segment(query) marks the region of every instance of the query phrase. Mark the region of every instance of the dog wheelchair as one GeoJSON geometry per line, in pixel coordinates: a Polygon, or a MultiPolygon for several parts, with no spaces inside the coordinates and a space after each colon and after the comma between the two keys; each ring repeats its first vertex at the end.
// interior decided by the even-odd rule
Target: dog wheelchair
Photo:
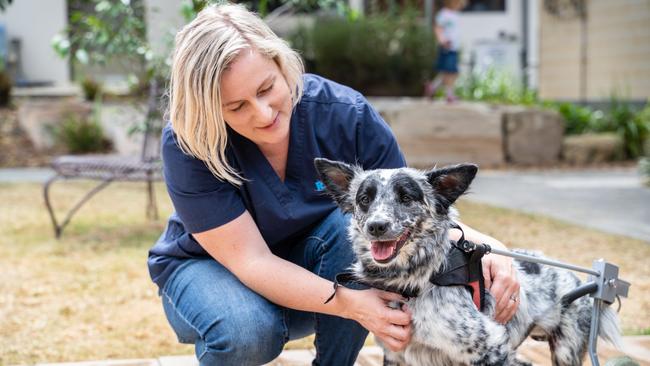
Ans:
{"type": "Polygon", "coordinates": [[[491,253],[514,258],[521,261],[532,262],[561,268],[583,273],[589,274],[587,282],[562,297],[561,302],[567,305],[583,296],[589,295],[594,299],[591,320],[588,347],[589,356],[593,366],[600,366],[597,354],[597,342],[601,310],[604,306],[613,304],[616,299],[620,301],[620,297],[627,297],[630,283],[618,278],[619,267],[602,259],[594,261],[591,269],[573,265],[557,261],[499,249],[495,249],[486,244],[477,244],[462,239],[462,243],[458,243],[461,249],[467,252],[478,252],[484,254],[491,253]]]}

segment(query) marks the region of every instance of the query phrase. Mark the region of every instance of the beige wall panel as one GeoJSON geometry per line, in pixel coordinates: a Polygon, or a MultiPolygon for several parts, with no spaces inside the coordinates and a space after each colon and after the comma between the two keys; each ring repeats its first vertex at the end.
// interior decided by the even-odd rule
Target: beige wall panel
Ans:
{"type": "MultiPolygon", "coordinates": [[[[650,97],[650,0],[589,0],[587,32],[588,33],[587,98],[591,100],[606,99],[613,93],[634,99],[644,99],[650,97]]],[[[564,20],[553,17],[542,10],[540,20],[540,97],[551,99],[579,99],[580,52],[580,24],[578,20],[564,20]]]]}
{"type": "Polygon", "coordinates": [[[631,99],[644,99],[650,96],[650,79],[647,71],[650,67],[650,0],[623,0],[619,1],[601,0],[591,0],[589,12],[588,34],[589,38],[588,57],[589,63],[588,67],[587,94],[589,99],[605,99],[614,93],[631,99]]]}
{"type": "Polygon", "coordinates": [[[541,2],[540,3],[540,46],[539,87],[540,98],[547,99],[555,98],[560,99],[572,98],[578,94],[579,86],[577,77],[579,69],[579,22],[573,20],[559,19],[551,16],[544,11],[541,2]]]}

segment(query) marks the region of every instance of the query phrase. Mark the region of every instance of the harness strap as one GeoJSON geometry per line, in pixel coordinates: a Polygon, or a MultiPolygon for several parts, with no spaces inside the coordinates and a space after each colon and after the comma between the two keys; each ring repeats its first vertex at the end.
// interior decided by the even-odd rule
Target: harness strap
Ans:
{"type": "MultiPolygon", "coordinates": [[[[490,247],[486,245],[477,245],[466,240],[462,229],[459,225],[455,224],[451,227],[461,230],[461,238],[456,242],[452,242],[452,246],[448,254],[447,263],[446,267],[442,272],[434,273],[430,277],[429,281],[433,284],[440,286],[463,286],[471,293],[474,304],[482,312],[485,306],[485,287],[482,269],[482,258],[485,254],[489,253],[490,247]]],[[[334,297],[338,288],[343,285],[353,283],[401,294],[404,298],[416,298],[419,294],[418,290],[389,288],[379,286],[375,284],[371,285],[363,282],[356,277],[353,271],[340,272],[335,276],[333,287],[334,291],[325,302],[325,304],[329,303],[334,297]]]]}
{"type": "Polygon", "coordinates": [[[399,289],[381,286],[374,284],[371,285],[358,279],[352,271],[345,271],[337,274],[333,282],[333,287],[334,291],[330,296],[324,303],[327,304],[333,299],[336,294],[338,287],[347,285],[353,283],[360,284],[369,287],[377,288],[382,290],[400,294],[406,298],[416,298],[419,294],[417,290],[405,289],[399,289]]]}
{"type": "Polygon", "coordinates": [[[466,240],[462,229],[459,225],[455,224],[451,227],[461,231],[461,236],[458,241],[452,242],[452,246],[448,254],[447,265],[445,269],[441,272],[432,274],[429,282],[441,286],[465,286],[470,292],[474,303],[477,308],[482,311],[485,307],[485,287],[482,269],[482,257],[489,252],[489,247],[485,245],[476,245],[466,240]]]}

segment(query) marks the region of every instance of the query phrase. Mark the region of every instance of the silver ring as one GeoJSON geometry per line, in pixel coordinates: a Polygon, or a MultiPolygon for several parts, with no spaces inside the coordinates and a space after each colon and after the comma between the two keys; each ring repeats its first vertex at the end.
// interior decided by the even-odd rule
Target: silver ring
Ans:
{"type": "Polygon", "coordinates": [[[518,295],[516,294],[512,294],[509,299],[514,302],[517,302],[518,300],[518,295]]]}

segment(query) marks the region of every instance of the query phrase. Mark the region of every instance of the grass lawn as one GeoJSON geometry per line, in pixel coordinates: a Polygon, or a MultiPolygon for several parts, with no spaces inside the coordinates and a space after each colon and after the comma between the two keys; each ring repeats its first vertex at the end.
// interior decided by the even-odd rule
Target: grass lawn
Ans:
{"type": "MultiPolygon", "coordinates": [[[[75,361],[114,358],[148,358],[177,354],[193,354],[193,347],[178,344],[164,317],[155,286],[149,279],[146,264],[147,251],[164,227],[165,218],[172,210],[162,183],[156,187],[161,217],[158,222],[147,222],[144,215],[145,197],[144,184],[114,184],[96,197],[80,211],[59,241],[53,239],[53,232],[43,202],[40,184],[0,184],[0,266],[3,279],[0,283],[0,365],[22,363],[75,361]]],[[[632,282],[631,299],[624,300],[621,316],[625,333],[647,333],[650,328],[650,267],[646,264],[650,253],[650,245],[633,239],[601,233],[545,218],[462,201],[459,206],[464,222],[500,239],[509,246],[539,249],[559,259],[590,267],[592,259],[602,257],[621,266],[622,278],[632,282]]],[[[68,207],[89,185],[84,182],[54,186],[55,207],[68,207]]],[[[292,348],[310,346],[310,339],[289,344],[292,348]]]]}

